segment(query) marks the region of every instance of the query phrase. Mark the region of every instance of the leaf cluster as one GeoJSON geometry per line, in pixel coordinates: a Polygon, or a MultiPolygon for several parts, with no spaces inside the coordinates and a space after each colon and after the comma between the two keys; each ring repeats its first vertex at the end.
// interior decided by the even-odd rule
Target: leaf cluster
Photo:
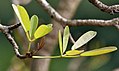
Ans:
{"type": "MultiPolygon", "coordinates": [[[[94,56],[103,54],[111,52],[117,50],[117,47],[113,46],[103,47],[101,48],[88,51],[82,50],[78,50],[78,48],[82,47],[84,45],[94,38],[97,34],[97,32],[95,31],[89,31],[85,33],[75,42],[71,48],[71,50],[66,51],[67,49],[68,44],[70,36],[70,30],[68,26],[67,25],[64,29],[63,34],[62,36],[60,29],[59,32],[58,36],[59,40],[59,44],[60,52],[61,55],[57,56],[32,56],[32,58],[52,58],[67,57],[73,57],[88,56],[94,56]]],[[[29,41],[28,52],[30,52],[30,50],[32,42],[39,38],[40,38],[46,35],[51,32],[53,28],[52,29],[52,24],[44,25],[46,24],[40,25],[38,28],[38,19],[37,15],[34,15],[30,18],[32,19],[30,19],[28,14],[26,10],[23,6],[12,4],[12,6],[20,22],[21,23],[24,30],[26,34],[29,41]]]]}
{"type": "Polygon", "coordinates": [[[38,28],[38,19],[37,15],[34,15],[30,18],[32,19],[30,19],[28,14],[26,10],[23,6],[12,4],[12,6],[20,22],[21,23],[24,30],[26,34],[29,41],[28,52],[30,51],[31,43],[37,39],[42,37],[46,35],[50,32],[51,32],[53,28],[52,29],[52,24],[44,25],[46,24],[40,25],[38,28]]]}
{"type": "Polygon", "coordinates": [[[69,28],[67,25],[64,30],[64,31],[63,35],[64,33],[63,38],[63,42],[62,41],[61,33],[59,30],[59,42],[60,52],[62,57],[69,57],[67,56],[71,57],[78,56],[76,57],[83,56],[94,56],[103,54],[111,52],[116,50],[118,49],[114,46],[103,47],[101,48],[88,51],[83,50],[79,50],[77,49],[81,47],[92,39],[97,35],[97,32],[95,31],[89,31],[85,33],[75,42],[71,48],[71,50],[67,51],[66,50],[67,46],[70,33],[69,28]],[[62,42],[63,44],[62,46],[62,42]]]}

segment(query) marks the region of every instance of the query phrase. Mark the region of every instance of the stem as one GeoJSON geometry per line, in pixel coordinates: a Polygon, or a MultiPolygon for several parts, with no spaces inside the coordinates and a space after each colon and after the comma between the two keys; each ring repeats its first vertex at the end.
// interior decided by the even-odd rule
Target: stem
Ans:
{"type": "Polygon", "coordinates": [[[72,36],[70,32],[70,39],[73,44],[75,43],[75,41],[72,36]]]}
{"type": "Polygon", "coordinates": [[[27,51],[29,54],[31,46],[32,42],[36,39],[31,40],[30,36],[29,35],[27,31],[26,34],[26,35],[29,41],[28,50],[27,51]]]}
{"type": "Polygon", "coordinates": [[[37,58],[40,59],[38,58],[42,59],[46,59],[55,58],[61,58],[61,56],[32,56],[32,58],[37,58]]]}
{"type": "Polygon", "coordinates": [[[76,58],[81,57],[79,55],[77,56],[61,56],[64,58],[76,58]]]}
{"type": "Polygon", "coordinates": [[[30,51],[31,43],[33,42],[29,42],[28,48],[27,52],[29,53],[30,51]]]}
{"type": "Polygon", "coordinates": [[[26,34],[26,35],[29,41],[32,42],[36,40],[35,38],[33,39],[31,39],[27,31],[26,34]]]}
{"type": "Polygon", "coordinates": [[[63,55],[65,56],[32,56],[32,58],[45,59],[58,58],[77,58],[81,56],[67,56],[63,55]]]}
{"type": "Polygon", "coordinates": [[[31,41],[30,37],[27,31],[26,34],[26,35],[29,41],[31,41]]]}

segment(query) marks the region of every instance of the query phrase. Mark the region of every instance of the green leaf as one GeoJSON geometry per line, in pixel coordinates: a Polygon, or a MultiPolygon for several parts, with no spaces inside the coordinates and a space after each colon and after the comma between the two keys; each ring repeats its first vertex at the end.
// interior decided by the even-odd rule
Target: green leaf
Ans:
{"type": "Polygon", "coordinates": [[[43,25],[39,26],[37,30],[35,31],[34,35],[35,39],[36,39],[40,38],[44,36],[50,32],[51,32],[53,28],[52,29],[52,24],[47,24],[49,25],[43,25]]]}
{"type": "Polygon", "coordinates": [[[32,38],[35,32],[38,25],[38,17],[35,15],[34,14],[31,18],[31,22],[30,20],[31,25],[29,33],[30,33],[30,37],[32,38]]]}
{"type": "Polygon", "coordinates": [[[89,31],[87,32],[80,37],[74,44],[71,49],[74,50],[82,46],[88,42],[89,41],[96,36],[97,32],[93,31],[89,31]]]}
{"type": "Polygon", "coordinates": [[[118,47],[112,46],[108,46],[110,47],[105,47],[98,49],[96,49],[84,52],[85,53],[80,54],[80,56],[94,56],[104,54],[112,52],[118,49],[116,48],[118,47]]]}
{"type": "Polygon", "coordinates": [[[61,31],[59,29],[59,35],[58,33],[59,37],[58,35],[59,39],[59,43],[60,51],[61,55],[63,55],[63,52],[62,41],[61,31]]]}
{"type": "Polygon", "coordinates": [[[24,7],[23,7],[19,5],[16,6],[15,4],[12,4],[12,6],[17,16],[23,27],[25,31],[26,32],[30,30],[30,23],[29,16],[27,12],[24,7]]]}
{"type": "Polygon", "coordinates": [[[66,50],[69,38],[70,32],[69,31],[69,27],[67,25],[64,30],[63,41],[63,54],[66,50]]]}
{"type": "Polygon", "coordinates": [[[70,56],[77,55],[82,54],[80,53],[84,52],[84,50],[70,50],[66,52],[66,55],[70,56]]]}

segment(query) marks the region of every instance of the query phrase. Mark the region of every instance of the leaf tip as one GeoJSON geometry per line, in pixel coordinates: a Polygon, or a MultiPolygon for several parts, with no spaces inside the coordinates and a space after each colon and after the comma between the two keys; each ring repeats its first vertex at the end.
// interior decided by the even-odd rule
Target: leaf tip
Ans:
{"type": "Polygon", "coordinates": [[[92,35],[96,36],[97,34],[97,32],[95,31],[90,31],[88,32],[92,33],[92,35]]]}
{"type": "Polygon", "coordinates": [[[12,6],[17,6],[14,4],[12,4],[12,6]]]}
{"type": "Polygon", "coordinates": [[[112,47],[113,51],[116,51],[118,48],[116,46],[110,46],[110,49],[112,47]]]}

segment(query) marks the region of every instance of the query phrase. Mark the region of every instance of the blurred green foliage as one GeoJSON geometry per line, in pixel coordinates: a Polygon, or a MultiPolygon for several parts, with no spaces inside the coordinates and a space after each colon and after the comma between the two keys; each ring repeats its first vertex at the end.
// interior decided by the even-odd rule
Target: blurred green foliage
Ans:
{"type": "MultiPolygon", "coordinates": [[[[98,33],[97,37],[92,40],[92,41],[85,45],[89,48],[86,48],[87,50],[97,48],[108,45],[114,45],[118,47],[119,47],[119,40],[118,42],[119,36],[119,30],[118,30],[114,27],[107,27],[89,26],[81,26],[79,27],[71,27],[71,32],[75,38],[75,40],[79,38],[84,32],[91,30],[97,31],[98,33]]],[[[85,59],[80,63],[82,64],[78,67],[78,71],[112,71],[117,68],[119,68],[119,52],[117,49],[117,51],[112,53],[100,56],[94,57],[80,57],[85,59]]],[[[119,16],[119,14],[111,15],[110,15],[106,13],[102,12],[86,0],[82,0],[81,4],[79,6],[73,19],[106,19],[111,19],[119,16]]],[[[12,47],[10,43],[6,39],[2,33],[0,33],[0,71],[7,71],[9,66],[11,62],[12,57],[15,55],[12,47]]],[[[0,5],[0,22],[3,24],[11,25],[9,24],[14,18],[14,12],[11,5],[12,4],[12,0],[1,0],[0,5]]],[[[35,14],[40,18],[40,22],[45,23],[50,23],[51,21],[51,19],[49,15],[33,0],[32,2],[27,5],[24,5],[26,9],[27,9],[30,16],[30,17],[35,14]]],[[[66,59],[62,58],[64,59],[52,59],[51,62],[49,69],[49,71],[68,71],[68,67],[72,59],[66,59]]],[[[119,0],[100,0],[109,5],[110,5],[119,3],[119,0]]],[[[48,0],[53,7],[56,8],[57,8],[59,0],[48,0]]],[[[58,54],[59,48],[56,48],[54,53],[56,56],[57,52],[58,54]]],[[[72,45],[71,43],[70,45],[72,45]]]]}

